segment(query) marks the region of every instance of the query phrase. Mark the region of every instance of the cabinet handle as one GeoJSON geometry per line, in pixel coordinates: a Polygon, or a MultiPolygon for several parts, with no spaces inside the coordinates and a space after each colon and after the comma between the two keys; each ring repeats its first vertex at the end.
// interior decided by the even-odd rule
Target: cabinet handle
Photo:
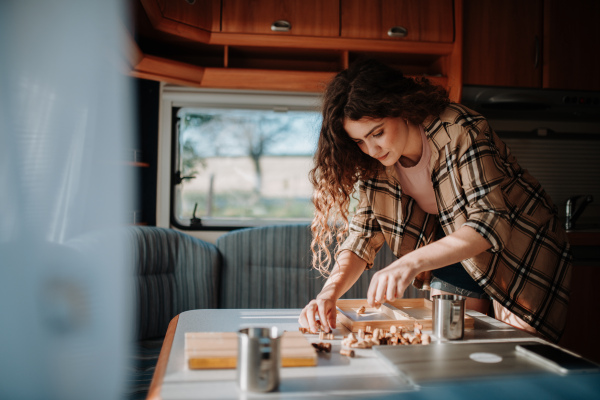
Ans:
{"type": "Polygon", "coordinates": [[[540,59],[540,51],[541,49],[539,37],[536,34],[535,37],[535,52],[534,65],[534,69],[537,69],[539,65],[540,59]]]}
{"type": "Polygon", "coordinates": [[[290,31],[292,26],[290,22],[285,20],[278,20],[274,22],[273,22],[271,26],[271,30],[273,31],[282,32],[286,32],[290,31]]]}
{"type": "Polygon", "coordinates": [[[401,26],[395,26],[391,28],[390,28],[387,33],[389,37],[405,37],[407,34],[407,29],[401,26]]]}

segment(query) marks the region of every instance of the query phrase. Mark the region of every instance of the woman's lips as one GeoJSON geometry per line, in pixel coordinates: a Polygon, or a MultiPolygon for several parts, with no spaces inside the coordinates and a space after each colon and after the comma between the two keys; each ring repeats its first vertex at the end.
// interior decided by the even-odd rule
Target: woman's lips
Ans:
{"type": "Polygon", "coordinates": [[[377,160],[382,161],[390,154],[388,153],[387,153],[381,157],[377,157],[377,160]]]}

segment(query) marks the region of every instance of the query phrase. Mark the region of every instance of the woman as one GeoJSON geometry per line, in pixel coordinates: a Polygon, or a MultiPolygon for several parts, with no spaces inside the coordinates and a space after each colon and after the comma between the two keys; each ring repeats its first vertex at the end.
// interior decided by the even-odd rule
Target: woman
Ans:
{"type": "Polygon", "coordinates": [[[313,266],[328,277],[321,293],[302,310],[299,323],[315,332],[317,318],[326,332],[335,327],[336,302],[356,281],[364,270],[371,267],[376,254],[385,240],[399,259],[373,275],[367,294],[368,303],[373,307],[401,296],[412,281],[417,287],[432,270],[432,294],[447,292],[470,296],[472,306],[486,312],[485,300],[492,299],[496,317],[515,326],[558,342],[564,328],[569,295],[571,256],[566,234],[558,219],[556,208],[539,183],[520,166],[483,117],[464,107],[450,102],[445,91],[424,80],[405,78],[401,72],[372,60],[356,63],[335,77],[326,88],[323,101],[323,120],[311,178],[314,188],[315,218],[313,222],[313,266]],[[358,185],[359,203],[349,223],[350,200],[358,185]],[[332,257],[327,248],[334,240],[338,243],[334,266],[329,272],[332,257]]]}

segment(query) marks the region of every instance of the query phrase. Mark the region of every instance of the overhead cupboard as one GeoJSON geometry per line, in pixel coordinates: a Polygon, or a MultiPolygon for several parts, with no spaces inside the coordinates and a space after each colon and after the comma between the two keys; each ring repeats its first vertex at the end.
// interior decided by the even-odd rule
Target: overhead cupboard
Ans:
{"type": "Polygon", "coordinates": [[[239,0],[223,0],[221,32],[263,34],[279,34],[283,32],[290,35],[391,40],[402,38],[408,41],[453,42],[453,0],[424,0],[420,1],[376,0],[372,1],[356,0],[330,0],[284,1],[262,0],[251,1],[239,0]]]}
{"type": "Polygon", "coordinates": [[[399,66],[408,76],[428,76],[434,81],[449,88],[453,98],[460,98],[462,43],[461,37],[463,0],[171,0],[132,0],[135,24],[131,38],[135,50],[130,58],[131,69],[134,76],[190,86],[229,89],[251,89],[320,92],[326,82],[356,59],[371,57],[399,66]]]}
{"type": "Polygon", "coordinates": [[[222,0],[221,32],[228,33],[257,34],[326,37],[335,37],[339,35],[340,22],[339,0],[274,1],[270,0],[257,0],[253,1],[237,0],[222,0]]]}
{"type": "Polygon", "coordinates": [[[341,18],[341,29],[340,36],[348,38],[356,38],[386,40],[395,40],[399,38],[408,41],[443,43],[452,43],[454,39],[454,5],[452,0],[398,1],[386,1],[340,0],[341,18]]]}
{"type": "Polygon", "coordinates": [[[356,59],[370,57],[398,66],[408,75],[428,77],[450,89],[452,100],[460,100],[461,84],[553,89],[600,90],[600,53],[593,50],[600,39],[600,30],[593,28],[600,13],[600,2],[593,0],[502,0],[173,0],[130,0],[134,23],[130,31],[132,53],[128,57],[131,74],[136,77],[195,87],[320,92],[326,82],[356,59]]]}
{"type": "Polygon", "coordinates": [[[464,0],[464,48],[463,83],[469,85],[485,85],[553,89],[588,90],[600,90],[600,54],[597,49],[600,38],[600,31],[596,27],[600,12],[600,2],[596,0],[574,0],[570,1],[554,0],[464,0]]]}

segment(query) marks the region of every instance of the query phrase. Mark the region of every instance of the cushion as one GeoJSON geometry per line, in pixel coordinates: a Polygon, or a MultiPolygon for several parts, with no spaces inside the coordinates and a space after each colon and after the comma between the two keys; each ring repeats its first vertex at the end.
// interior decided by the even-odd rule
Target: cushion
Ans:
{"type": "MultiPolygon", "coordinates": [[[[219,308],[302,308],[320,292],[325,280],[311,265],[312,255],[310,245],[312,238],[309,224],[287,224],[235,230],[221,236],[216,243],[222,257],[222,270],[221,291],[219,308]]],[[[378,270],[392,263],[396,258],[386,244],[379,252],[372,269],[364,273],[343,298],[365,298],[372,275],[378,270]]],[[[426,294],[410,287],[405,294],[411,297],[422,297],[426,294]]]]}

